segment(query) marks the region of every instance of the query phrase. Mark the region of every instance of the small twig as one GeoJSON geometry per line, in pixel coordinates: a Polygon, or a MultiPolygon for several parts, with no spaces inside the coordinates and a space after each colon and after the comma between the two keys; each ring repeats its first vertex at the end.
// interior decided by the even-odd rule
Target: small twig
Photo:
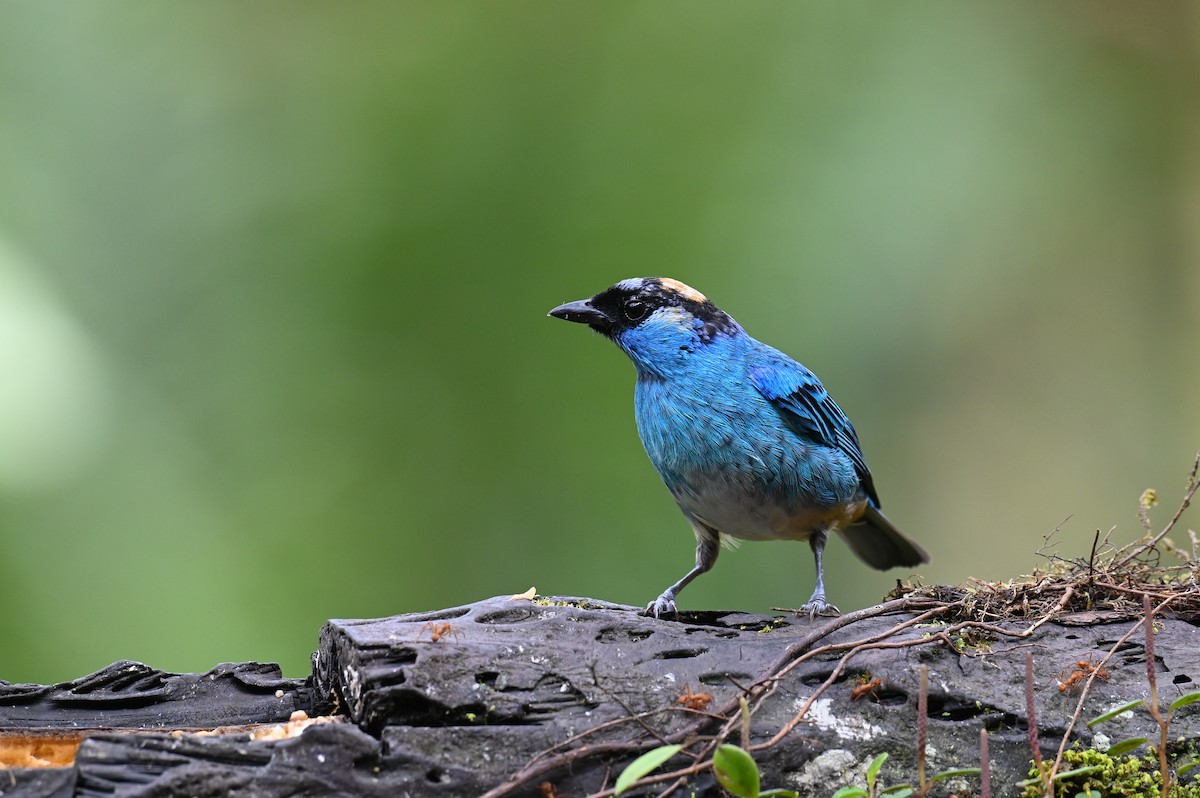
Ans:
{"type": "Polygon", "coordinates": [[[642,713],[637,713],[618,696],[600,684],[599,677],[596,671],[596,665],[593,661],[590,666],[594,686],[601,691],[627,712],[626,719],[637,722],[648,734],[658,740],[660,744],[666,744],[664,737],[660,732],[647,723],[642,713]]]}
{"type": "MultiPolygon", "coordinates": [[[[507,782],[486,794],[493,798],[517,792],[545,773],[602,755],[614,760],[666,742],[684,745],[693,761],[675,771],[650,775],[635,784],[640,787],[666,782],[668,794],[687,784],[690,777],[709,769],[715,747],[741,730],[743,746],[753,752],[769,749],[795,730],[816,702],[844,673],[853,659],[863,651],[961,643],[960,633],[969,630],[991,634],[993,639],[1024,640],[1068,608],[1135,614],[1137,604],[1150,599],[1159,612],[1174,600],[1181,611],[1196,614],[1200,588],[1197,581],[1200,540],[1191,532],[1193,558],[1188,567],[1161,568],[1146,552],[1158,552],[1156,545],[1173,530],[1199,489],[1200,457],[1198,453],[1181,506],[1159,535],[1115,550],[1107,535],[1095,534],[1088,559],[1051,556],[1052,569],[1001,584],[974,580],[960,588],[929,588],[932,596],[915,594],[831,619],[788,645],[748,686],[734,683],[739,693],[708,713],[697,713],[695,720],[670,734],[655,734],[649,721],[674,706],[637,714],[622,704],[629,716],[603,723],[537,755],[507,782]],[[813,691],[791,719],[768,740],[751,745],[744,724],[781,689],[782,680],[802,664],[837,652],[837,663],[827,679],[813,691]],[[914,612],[918,615],[858,641],[824,643],[834,632],[862,620],[897,612],[914,612]],[[590,733],[628,723],[640,723],[648,734],[623,742],[576,745],[590,733]],[[945,616],[952,623],[917,638],[895,639],[911,626],[945,616]],[[989,621],[1010,619],[1024,614],[1029,626],[1015,631],[989,621]],[[1086,602],[1075,598],[1081,588],[1086,591],[1086,602]],[[1135,569],[1124,568],[1137,560],[1135,569]]],[[[1037,765],[1048,790],[1063,760],[1065,749],[1099,667],[1090,674],[1052,766],[1041,757],[1031,660],[1026,685],[1031,744],[1037,765]]],[[[1113,649],[1101,660],[1101,666],[1116,654],[1113,649]]],[[[1037,645],[1027,642],[1004,651],[1037,645]]],[[[607,787],[593,798],[612,794],[607,787]]],[[[1123,642],[1145,621],[1140,619],[1123,642]]],[[[928,695],[921,719],[927,719],[928,695]]],[[[1046,537],[1048,546],[1058,529],[1046,537]]],[[[978,655],[973,651],[958,652],[965,656],[978,655]]],[[[921,778],[923,791],[930,786],[921,778]]],[[[987,765],[982,770],[990,782],[987,765]]]]}
{"type": "Polygon", "coordinates": [[[666,713],[675,713],[702,717],[714,721],[725,721],[724,717],[712,713],[681,706],[667,706],[642,712],[632,716],[625,716],[609,720],[587,729],[563,741],[538,752],[530,761],[530,765],[552,754],[556,751],[566,748],[575,743],[606,730],[612,728],[642,719],[666,713]]]}
{"type": "Polygon", "coordinates": [[[917,758],[919,795],[924,798],[928,789],[926,781],[926,760],[928,713],[928,667],[922,662],[920,669],[917,716],[917,758]]]}
{"type": "Polygon", "coordinates": [[[935,636],[930,638],[905,640],[889,643],[874,642],[857,646],[846,652],[839,660],[830,674],[822,684],[817,687],[791,719],[767,741],[753,745],[749,750],[754,751],[764,750],[774,746],[790,733],[803,719],[811,707],[822,694],[840,678],[851,658],[865,650],[879,650],[918,647],[929,644],[939,638],[935,636]]]}
{"type": "Polygon", "coordinates": [[[1166,750],[1169,724],[1160,711],[1157,686],[1156,661],[1154,640],[1155,634],[1153,620],[1154,613],[1149,596],[1143,595],[1143,606],[1144,652],[1150,692],[1148,705],[1149,711],[1159,728],[1160,735],[1158,754],[1161,777],[1161,798],[1167,798],[1170,784],[1170,772],[1168,768],[1166,750]]]}
{"type": "Polygon", "coordinates": [[[1069,522],[1073,515],[1068,515],[1048,533],[1043,536],[1043,545],[1037,550],[1036,554],[1052,560],[1057,556],[1052,553],[1053,548],[1057,543],[1054,538],[1061,530],[1064,525],[1069,522]]]}
{"type": "Polygon", "coordinates": [[[582,746],[528,765],[501,784],[484,793],[480,798],[498,798],[512,793],[526,784],[544,778],[549,774],[578,760],[608,754],[628,754],[632,745],[628,742],[615,742],[599,743],[582,746]]]}
{"type": "MultiPolygon", "coordinates": [[[[836,617],[788,646],[765,671],[763,675],[750,685],[752,689],[787,673],[793,661],[819,641],[841,628],[864,619],[901,612],[927,610],[934,612],[943,612],[947,605],[931,599],[916,597],[906,597],[877,605],[836,617]]],[[[890,630],[880,636],[884,637],[890,635],[890,630]]],[[[910,621],[902,625],[910,625],[910,621]]]]}
{"type": "MultiPolygon", "coordinates": [[[[837,651],[848,651],[835,669],[834,680],[839,675],[850,656],[899,633],[905,629],[924,622],[948,610],[950,605],[941,604],[882,632],[856,641],[822,646],[798,653],[792,652],[795,657],[781,667],[777,665],[783,658],[778,658],[766,672],[768,675],[759,677],[745,693],[756,701],[751,712],[757,711],[764,701],[772,695],[782,677],[804,662],[837,651]]],[[[788,732],[797,724],[813,701],[833,682],[831,678],[816,691],[787,728],[788,732]]],[[[719,737],[729,735],[733,726],[733,721],[727,721],[719,737]]],[[[897,647],[891,644],[883,644],[878,648],[897,647]]],[[[932,642],[931,638],[914,643],[932,642]]],[[[731,702],[722,707],[722,711],[731,706],[731,702]]],[[[776,735],[777,739],[782,739],[782,735],[776,735]]],[[[905,646],[914,644],[905,642],[905,646]]]]}
{"type": "MultiPolygon", "coordinates": [[[[1116,654],[1121,648],[1137,631],[1145,621],[1145,615],[1135,621],[1131,628],[1112,645],[1104,656],[1091,670],[1089,677],[1082,687],[1075,709],[1064,731],[1054,764],[1050,771],[1052,775],[1058,772],[1073,730],[1082,712],[1084,704],[1093,684],[1101,670],[1116,654]]],[[[1177,597],[1169,597],[1158,605],[1152,612],[1156,613],[1161,611],[1177,597]]]]}
{"type": "Polygon", "coordinates": [[[1045,767],[1039,745],[1035,694],[1034,689],[1033,664],[1032,652],[1027,651],[1025,657],[1025,675],[1024,686],[1026,705],[1028,738],[1032,753],[1032,757],[1046,796],[1053,798],[1052,781],[1045,767]]]}
{"type": "MultiPolygon", "coordinates": [[[[864,619],[902,612],[925,610],[934,613],[945,611],[949,606],[931,599],[919,597],[905,597],[834,618],[788,646],[750,687],[751,691],[759,691],[796,665],[792,661],[801,657],[816,643],[838,629],[864,619]]],[[[633,741],[589,744],[566,750],[551,756],[537,755],[519,771],[510,776],[508,780],[485,793],[481,798],[500,798],[518,791],[531,782],[553,771],[592,757],[609,754],[634,754],[647,748],[652,744],[644,739],[633,741]]],[[[661,737],[659,743],[691,744],[697,741],[697,736],[712,722],[711,715],[737,722],[735,711],[740,710],[740,700],[745,696],[738,696],[727,701],[709,715],[681,729],[661,737]]],[[[696,774],[710,766],[704,758],[716,746],[713,740],[690,767],[663,774],[649,776],[637,782],[638,786],[696,774]]],[[[913,623],[911,619],[898,625],[896,629],[905,628],[913,623]]],[[[592,798],[611,795],[611,791],[601,791],[592,798]]],[[[631,714],[624,722],[639,716],[631,714]]],[[[875,637],[886,637],[890,632],[875,637]]]]}
{"type": "MultiPolygon", "coordinates": [[[[770,748],[781,740],[798,725],[816,700],[839,678],[852,657],[864,650],[879,650],[914,647],[939,641],[953,649],[952,635],[969,628],[987,630],[996,634],[1018,638],[1027,638],[1064,605],[1072,589],[1068,588],[1062,600],[1048,613],[1025,630],[1014,631],[991,625],[968,621],[952,625],[928,637],[894,642],[880,642],[884,637],[893,635],[927,615],[933,615],[934,611],[916,617],[889,630],[885,633],[850,644],[833,644],[812,650],[795,661],[793,666],[801,662],[848,645],[852,646],[840,659],[828,677],[808,698],[792,718],[768,741],[755,745],[750,750],[755,751],[770,748]]],[[[727,722],[725,734],[729,732],[730,723],[727,722]]]]}
{"type": "Polygon", "coordinates": [[[1154,548],[1162,538],[1171,532],[1200,488],[1200,481],[1196,478],[1200,470],[1200,452],[1198,452],[1189,475],[1184,497],[1178,509],[1164,529],[1151,539],[1136,546],[1125,556],[1111,566],[1111,570],[1116,570],[1126,565],[1140,555],[1154,548]]]}
{"type": "Polygon", "coordinates": [[[1034,643],[1030,642],[1010,646],[1002,648],[993,648],[984,656],[995,656],[1005,654],[1013,653],[1017,651],[1028,649],[1047,649],[1051,647],[1043,643],[1034,643]]]}
{"type": "Polygon", "coordinates": [[[749,705],[745,697],[744,695],[739,700],[739,714],[741,721],[741,735],[740,733],[741,746],[744,750],[748,750],[750,746],[751,715],[749,705]]]}
{"type": "Polygon", "coordinates": [[[1100,531],[1098,528],[1095,533],[1088,562],[1088,572],[1089,570],[1088,580],[1089,586],[1094,578],[1095,572],[1095,561],[1097,548],[1100,536],[1100,531]]]}
{"type": "MultiPolygon", "coordinates": [[[[753,683],[747,691],[756,702],[751,713],[774,691],[780,678],[801,663],[837,650],[845,651],[826,680],[818,686],[789,722],[767,741],[749,746],[746,750],[753,753],[771,748],[794,730],[814,703],[841,676],[852,657],[864,650],[913,647],[930,644],[944,637],[939,635],[890,643],[880,642],[887,638],[950,609],[950,605],[938,604],[931,609],[898,624],[881,633],[854,642],[826,645],[796,653],[799,643],[789,646],[788,651],[794,658],[779,666],[784,657],[779,657],[767,671],[753,683]]],[[[710,757],[717,745],[731,733],[740,721],[740,715],[729,715],[733,707],[740,709],[741,696],[723,705],[718,712],[727,716],[723,728],[696,755],[692,765],[670,772],[648,776],[635,784],[640,786],[661,781],[676,779],[661,796],[669,794],[682,785],[685,778],[708,768],[710,757]]],[[[862,610],[868,618],[882,613],[878,610],[911,600],[906,598],[862,610]]],[[[928,606],[932,601],[923,598],[916,606],[928,606]]],[[[604,798],[599,793],[588,798],[604,798]]]]}

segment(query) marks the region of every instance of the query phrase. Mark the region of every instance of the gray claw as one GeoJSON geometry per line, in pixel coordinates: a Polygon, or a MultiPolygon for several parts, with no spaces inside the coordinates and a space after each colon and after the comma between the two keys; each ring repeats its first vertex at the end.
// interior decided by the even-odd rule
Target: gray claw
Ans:
{"type": "Polygon", "coordinates": [[[678,611],[674,600],[664,594],[660,596],[654,601],[647,605],[644,614],[658,619],[665,615],[678,616],[678,611]]]}
{"type": "Polygon", "coordinates": [[[800,614],[807,614],[810,620],[814,620],[817,615],[835,617],[841,614],[838,608],[825,600],[824,596],[814,596],[805,604],[800,609],[800,614]]]}

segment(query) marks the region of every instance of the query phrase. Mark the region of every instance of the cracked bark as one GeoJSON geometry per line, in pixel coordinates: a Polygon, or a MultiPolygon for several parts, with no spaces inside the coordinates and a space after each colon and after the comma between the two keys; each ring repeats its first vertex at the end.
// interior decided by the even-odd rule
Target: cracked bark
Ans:
{"type": "MultiPolygon", "coordinates": [[[[51,686],[0,684],[0,763],[25,740],[83,740],[72,765],[58,768],[10,768],[0,775],[0,795],[50,796],[255,795],[333,794],[350,796],[477,795],[496,789],[515,795],[545,796],[548,782],[558,796],[585,795],[608,787],[636,752],[621,747],[640,741],[648,747],[696,722],[699,716],[678,702],[685,691],[712,695],[711,709],[729,701],[764,672],[786,647],[827,621],[726,612],[685,612],[675,621],[642,617],[636,609],[583,598],[532,602],[495,598],[452,609],[373,620],[334,620],[323,627],[309,679],[283,679],[275,666],[252,663],[222,665],[207,674],[167,674],[136,663],[118,663],[83,679],[51,686]],[[311,726],[292,739],[252,740],[249,727],[286,720],[297,709],[312,715],[338,714],[345,722],[311,726]],[[515,785],[508,780],[542,752],[586,746],[598,752],[515,785]],[[219,726],[238,727],[210,737],[192,732],[219,726]]],[[[888,751],[884,784],[915,780],[918,673],[921,663],[930,667],[928,772],[979,766],[979,730],[989,730],[993,784],[999,789],[1025,778],[1031,754],[1025,729],[1024,651],[1033,650],[1041,744],[1051,761],[1078,698],[1059,689],[1058,675],[1082,658],[1102,656],[1134,621],[1066,615],[1023,640],[1004,639],[962,652],[919,641],[935,627],[911,627],[889,639],[919,643],[911,647],[861,650],[795,729],[774,747],[756,754],[765,785],[828,795],[848,780],[861,782],[861,769],[877,752],[888,751]],[[883,683],[855,701],[853,691],[867,673],[883,683]]],[[[842,651],[805,661],[785,676],[752,719],[751,743],[769,739],[830,674],[842,651]]],[[[1166,617],[1156,638],[1156,666],[1164,702],[1193,689],[1200,676],[1200,633],[1190,623],[1166,617]]],[[[1110,680],[1094,684],[1083,719],[1147,694],[1142,645],[1130,640],[1110,663],[1110,680]]],[[[823,637],[819,645],[848,643],[883,634],[910,616],[887,615],[854,622],[823,637]]],[[[1148,713],[1137,711],[1098,729],[1114,740],[1153,733],[1148,713]]],[[[1197,736],[1200,714],[1188,708],[1172,722],[1172,738],[1197,736]]],[[[694,774],[684,794],[720,795],[710,772],[694,774]]],[[[1093,731],[1083,725],[1072,736],[1091,745],[1093,731]]],[[[1016,630],[1030,626],[1026,619],[999,625],[1016,630]]],[[[959,786],[977,791],[977,778],[959,786]]]]}

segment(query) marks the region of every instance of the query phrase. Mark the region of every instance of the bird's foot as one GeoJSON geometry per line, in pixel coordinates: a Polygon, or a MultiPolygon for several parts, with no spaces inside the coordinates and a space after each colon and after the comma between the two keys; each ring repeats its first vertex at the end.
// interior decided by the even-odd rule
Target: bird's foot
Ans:
{"type": "Polygon", "coordinates": [[[672,595],[668,593],[664,593],[648,605],[642,614],[658,619],[665,615],[677,616],[678,612],[676,604],[672,595]]]}
{"type": "Polygon", "coordinates": [[[814,620],[818,615],[823,616],[837,616],[841,614],[839,609],[827,601],[824,595],[817,595],[811,597],[808,602],[801,607],[798,614],[807,614],[810,620],[814,620]]]}

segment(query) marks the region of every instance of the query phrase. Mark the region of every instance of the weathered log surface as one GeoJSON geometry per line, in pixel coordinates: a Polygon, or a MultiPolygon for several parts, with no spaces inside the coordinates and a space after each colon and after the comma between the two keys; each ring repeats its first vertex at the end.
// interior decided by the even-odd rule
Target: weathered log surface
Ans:
{"type": "MultiPolygon", "coordinates": [[[[323,628],[309,681],[279,680],[254,665],[256,676],[225,671],[209,681],[226,685],[247,709],[208,712],[200,678],[131,670],[131,662],[106,668],[109,695],[88,714],[88,679],[48,688],[0,684],[0,731],[75,724],[112,728],[158,729],[202,726],[277,721],[294,709],[344,714],[349,722],[309,727],[296,738],[259,742],[242,733],[208,737],[162,733],[100,734],[84,740],[72,769],[12,769],[0,775],[0,794],[81,796],[168,795],[480,795],[495,788],[513,795],[543,796],[548,782],[559,797],[584,795],[608,787],[635,752],[617,746],[685,732],[702,717],[678,704],[685,691],[711,694],[710,711],[732,701],[792,645],[829,622],[725,612],[682,613],[676,621],[645,618],[634,608],[575,598],[517,602],[498,597],[454,609],[375,620],[331,621],[323,628]],[[533,760],[550,765],[566,750],[587,745],[600,754],[508,780],[533,760]],[[191,681],[196,692],[166,688],[191,681]],[[124,669],[131,677],[123,683],[111,677],[124,669]]],[[[1074,691],[1060,691],[1057,677],[1083,658],[1101,658],[1130,627],[1132,620],[1076,625],[1045,623],[1026,639],[998,638],[985,647],[964,638],[964,651],[923,641],[937,626],[911,626],[887,638],[892,648],[863,648],[789,736],[757,756],[765,787],[790,787],[806,794],[829,795],[882,750],[892,754],[883,772],[886,783],[915,780],[918,674],[922,662],[929,667],[929,771],[978,766],[979,728],[990,731],[993,786],[1010,785],[1025,777],[1031,759],[1025,724],[1024,652],[1033,651],[1037,665],[1035,687],[1043,754],[1051,759],[1079,699],[1074,691]],[[866,673],[883,681],[873,693],[854,701],[852,689],[866,673]]],[[[769,739],[829,677],[844,650],[830,650],[809,659],[784,676],[753,718],[751,742],[769,739]]],[[[1110,679],[1096,682],[1071,736],[1091,744],[1093,732],[1081,722],[1148,692],[1140,632],[1125,643],[1109,666],[1110,679]]],[[[1200,676],[1200,632],[1187,622],[1160,618],[1155,663],[1164,700],[1192,690],[1200,676]]],[[[910,615],[868,617],[830,632],[817,646],[844,645],[884,635],[910,615]]],[[[1138,711],[1097,728],[1113,740],[1156,734],[1147,713],[1138,711]]],[[[1172,720],[1172,739],[1200,734],[1200,713],[1188,707],[1172,720]]],[[[710,772],[695,773],[685,794],[719,795],[710,772]]],[[[1016,631],[1029,623],[1002,624],[1016,631]]]]}
{"type": "MultiPolygon", "coordinates": [[[[87,754],[102,749],[90,739],[73,767],[11,767],[30,760],[57,761],[70,758],[79,741],[105,731],[148,733],[157,730],[200,730],[283,722],[298,710],[310,710],[309,680],[283,678],[278,664],[224,663],[203,674],[171,674],[136,662],[122,661],[79,679],[53,685],[16,684],[0,681],[0,766],[10,765],[6,773],[0,773],[0,796],[68,796],[88,794],[87,785],[110,769],[87,754]]],[[[133,773],[136,769],[132,763],[123,763],[115,769],[133,773]]],[[[133,738],[116,737],[124,746],[133,738]]]]}
{"type": "Polygon", "coordinates": [[[76,730],[81,728],[176,729],[200,728],[286,721],[293,711],[311,707],[306,680],[283,678],[278,665],[259,663],[224,663],[203,674],[170,674],[136,662],[123,660],[83,678],[54,685],[13,684],[0,681],[0,729],[49,729],[76,730]]]}

